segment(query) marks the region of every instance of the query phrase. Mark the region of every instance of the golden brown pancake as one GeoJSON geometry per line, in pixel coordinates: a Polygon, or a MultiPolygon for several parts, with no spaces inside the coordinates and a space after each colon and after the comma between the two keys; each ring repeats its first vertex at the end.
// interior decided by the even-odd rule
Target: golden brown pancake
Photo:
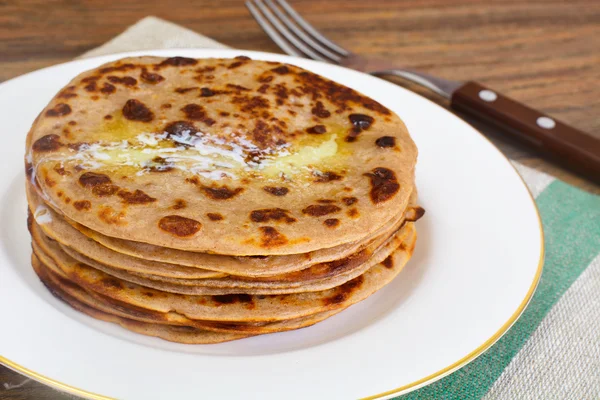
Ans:
{"type": "Polygon", "coordinates": [[[77,76],[53,98],[34,123],[27,139],[27,167],[30,177],[36,180],[46,201],[67,218],[105,236],[174,249],[238,256],[299,254],[359,241],[375,232],[407,207],[413,184],[417,150],[400,118],[380,103],[349,88],[292,65],[246,59],[208,59],[137,57],[114,61],[77,76]]]}
{"type": "Polygon", "coordinates": [[[222,321],[276,321],[297,318],[318,313],[347,307],[364,299],[391,281],[401,270],[412,254],[416,238],[414,223],[408,223],[403,227],[409,234],[396,250],[383,262],[373,266],[363,274],[337,287],[323,291],[278,295],[253,295],[243,294],[218,296],[174,294],[146,287],[122,280],[74,260],[65,264],[62,259],[55,259],[41,251],[35,253],[44,264],[53,271],[64,276],[81,287],[130,305],[164,313],[173,311],[192,319],[222,321]]]}

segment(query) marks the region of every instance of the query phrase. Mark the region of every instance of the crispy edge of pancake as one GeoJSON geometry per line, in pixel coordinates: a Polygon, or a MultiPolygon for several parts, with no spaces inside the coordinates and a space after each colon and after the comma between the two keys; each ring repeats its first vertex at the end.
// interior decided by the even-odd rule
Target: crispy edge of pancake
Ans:
{"type": "Polygon", "coordinates": [[[253,335],[206,331],[190,327],[180,326],[171,326],[147,323],[121,317],[98,310],[79,301],[65,292],[55,285],[51,283],[48,277],[39,266],[37,257],[32,254],[32,266],[43,284],[47,287],[51,294],[76,310],[96,319],[117,324],[124,328],[139,334],[156,337],[165,340],[178,343],[189,344],[213,344],[242,339],[253,335]]]}
{"type": "Polygon", "coordinates": [[[171,294],[138,285],[120,281],[92,268],[85,267],[82,277],[76,270],[83,266],[67,268],[65,272],[56,265],[50,266],[86,289],[138,307],[164,312],[176,311],[190,319],[252,322],[286,320],[325,311],[343,308],[363,300],[386,285],[394,279],[411,257],[416,241],[415,226],[411,223],[407,225],[412,234],[408,241],[401,243],[398,249],[390,257],[390,266],[386,265],[387,260],[373,267],[364,274],[338,287],[322,292],[272,296],[268,296],[273,302],[257,303],[262,301],[260,296],[234,295],[229,302],[221,300],[230,296],[191,296],[171,294]],[[153,300],[152,296],[140,297],[143,291],[160,296],[153,300]],[[308,297],[315,297],[315,304],[311,305],[308,297]],[[300,305],[293,307],[294,301],[298,301],[300,305]],[[361,289],[364,282],[368,285],[361,289]],[[116,287],[120,290],[110,290],[116,287]]]}

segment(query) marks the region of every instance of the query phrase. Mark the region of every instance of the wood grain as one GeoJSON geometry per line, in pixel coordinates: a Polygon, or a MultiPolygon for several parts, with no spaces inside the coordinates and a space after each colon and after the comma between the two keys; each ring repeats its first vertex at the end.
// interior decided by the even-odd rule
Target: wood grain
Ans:
{"type": "MultiPolygon", "coordinates": [[[[361,0],[289,0],[295,7],[327,36],[355,52],[386,57],[401,65],[455,80],[475,80],[584,131],[600,137],[600,3],[596,0],[542,1],[499,0],[381,0],[368,2],[361,0]]],[[[107,41],[141,18],[150,15],[158,16],[202,33],[232,47],[273,52],[281,52],[252,20],[241,1],[194,0],[177,2],[154,2],[138,0],[83,1],[67,0],[0,0],[0,82],[36,69],[67,61],[107,41]]],[[[501,133],[470,120],[508,155],[529,166],[548,172],[569,183],[599,194],[600,187],[540,158],[537,154],[503,139],[501,133]]],[[[0,366],[0,399],[58,399],[69,398],[39,384],[30,382],[20,388],[5,390],[3,383],[20,383],[24,378],[0,366]]],[[[412,87],[427,97],[445,106],[445,102],[431,94],[412,87]]]]}

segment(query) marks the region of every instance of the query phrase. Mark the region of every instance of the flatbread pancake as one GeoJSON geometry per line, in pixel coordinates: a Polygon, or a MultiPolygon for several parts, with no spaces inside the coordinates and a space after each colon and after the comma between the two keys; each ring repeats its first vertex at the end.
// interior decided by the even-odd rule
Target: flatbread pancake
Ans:
{"type": "MultiPolygon", "coordinates": [[[[33,214],[38,210],[43,210],[46,216],[40,226],[46,235],[85,256],[108,266],[132,272],[176,278],[197,279],[222,277],[226,274],[250,277],[258,280],[262,277],[268,277],[303,270],[315,264],[335,261],[349,256],[361,250],[379,238],[387,238],[399,224],[405,216],[411,221],[415,221],[422,216],[422,209],[412,206],[387,223],[370,237],[358,242],[350,243],[305,254],[255,257],[237,257],[184,251],[108,237],[78,225],[85,235],[68,223],[39,197],[32,185],[27,184],[27,192],[30,209],[33,214]],[[185,267],[201,268],[202,270],[195,271],[185,267]]],[[[416,191],[411,197],[411,205],[416,199],[416,191]]]]}
{"type": "Polygon", "coordinates": [[[66,303],[75,309],[97,319],[118,324],[124,328],[140,334],[157,337],[169,341],[187,344],[212,344],[241,339],[252,335],[226,332],[217,332],[205,330],[201,330],[186,326],[174,326],[149,323],[137,321],[101,311],[85,304],[68,294],[52,283],[43,269],[40,263],[35,256],[32,256],[32,265],[39,278],[53,295],[66,303]]]}
{"type": "Polygon", "coordinates": [[[65,293],[87,306],[108,314],[137,321],[168,326],[185,326],[207,331],[253,335],[281,332],[311,326],[340,312],[342,309],[334,310],[315,314],[295,319],[266,323],[223,322],[211,321],[192,320],[176,313],[163,313],[130,306],[93,292],[89,292],[51,271],[37,259],[38,264],[37,269],[43,269],[46,285],[65,293]]]}
{"type": "Polygon", "coordinates": [[[380,103],[351,89],[293,65],[251,60],[246,57],[234,59],[208,59],[136,57],[114,61],[77,76],[49,102],[32,126],[27,141],[26,165],[29,177],[36,179],[46,200],[64,216],[101,235],[168,248],[236,256],[300,254],[360,241],[378,230],[406,208],[412,191],[417,150],[400,118],[380,103]]]}
{"type": "Polygon", "coordinates": [[[35,253],[47,267],[59,274],[64,274],[68,279],[87,290],[134,306],[165,313],[173,311],[192,319],[222,321],[276,321],[297,318],[318,313],[347,307],[364,299],[390,282],[401,270],[412,254],[416,238],[416,234],[413,223],[409,222],[404,227],[409,233],[405,241],[383,262],[375,265],[363,274],[337,287],[325,291],[279,295],[252,295],[244,294],[212,296],[174,294],[146,287],[119,279],[81,263],[62,264],[42,252],[35,253]]]}
{"type": "Polygon", "coordinates": [[[63,247],[44,236],[38,225],[34,224],[31,229],[34,244],[42,248],[44,252],[54,259],[59,265],[80,262],[115,277],[144,286],[173,293],[200,295],[219,295],[245,293],[250,294],[274,294],[297,293],[326,290],[340,285],[362,274],[372,266],[384,260],[405,239],[409,232],[401,229],[390,238],[380,240],[369,247],[347,258],[328,263],[318,264],[304,270],[292,273],[276,276],[270,279],[253,280],[230,276],[225,278],[215,279],[177,279],[165,280],[160,277],[134,275],[104,265],[79,254],[72,250],[63,247]]]}

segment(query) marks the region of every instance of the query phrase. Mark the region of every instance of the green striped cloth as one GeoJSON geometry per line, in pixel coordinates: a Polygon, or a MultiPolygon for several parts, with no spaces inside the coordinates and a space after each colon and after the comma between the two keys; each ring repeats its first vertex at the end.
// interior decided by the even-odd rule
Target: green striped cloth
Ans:
{"type": "Polygon", "coordinates": [[[545,262],[540,282],[531,302],[515,325],[492,347],[469,365],[424,388],[396,398],[401,400],[422,399],[600,399],[600,197],[582,191],[527,167],[514,163],[535,198],[543,222],[546,248],[545,262]]]}
{"type": "MultiPolygon", "coordinates": [[[[547,175],[514,163],[535,197],[543,222],[546,247],[546,258],[541,280],[532,301],[516,324],[491,348],[469,365],[426,387],[396,399],[421,399],[600,399],[600,197],[581,191],[547,175]]],[[[160,48],[190,47],[222,48],[226,46],[182,27],[153,17],[147,17],[104,45],[87,53],[83,57],[96,56],[118,52],[160,48]]]]}
{"type": "MultiPolygon", "coordinates": [[[[493,347],[467,366],[431,385],[398,398],[404,399],[600,399],[600,198],[572,187],[545,174],[515,163],[516,167],[535,197],[543,221],[546,247],[546,259],[540,283],[530,304],[519,320],[493,347]]],[[[125,51],[160,48],[187,47],[222,48],[227,47],[187,29],[153,17],[148,16],[108,43],[85,54],[86,57],[125,51]]]]}

